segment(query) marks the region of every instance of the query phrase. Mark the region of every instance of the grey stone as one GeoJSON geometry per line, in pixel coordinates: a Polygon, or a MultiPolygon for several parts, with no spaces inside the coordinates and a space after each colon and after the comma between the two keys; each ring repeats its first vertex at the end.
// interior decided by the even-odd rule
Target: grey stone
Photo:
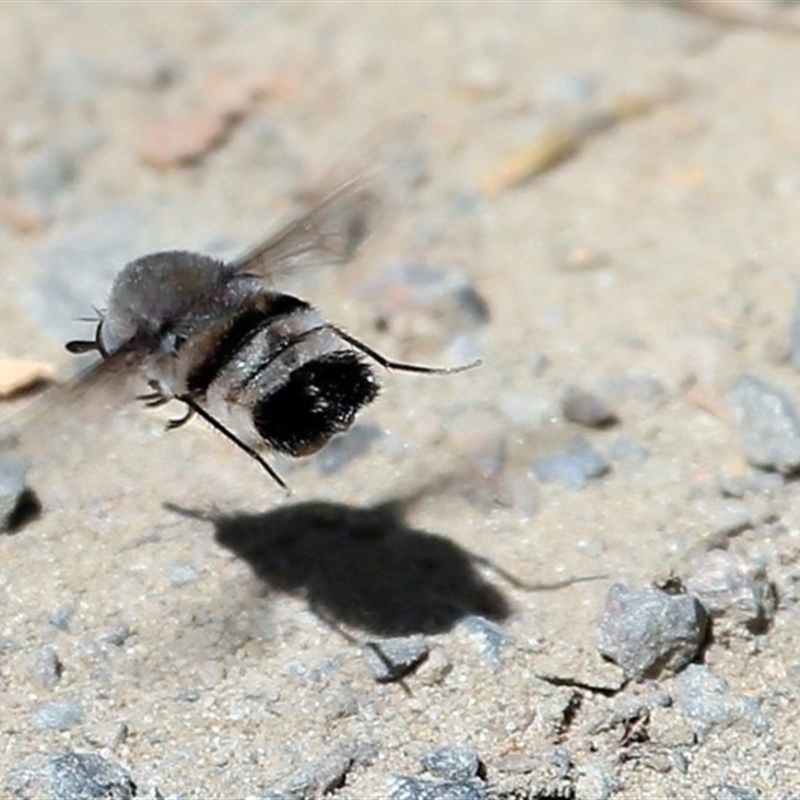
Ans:
{"type": "Polygon", "coordinates": [[[170,564],[168,570],[170,585],[174,588],[179,588],[195,582],[200,578],[201,574],[200,570],[192,564],[183,562],[175,562],[170,564]]]}
{"type": "Polygon", "coordinates": [[[63,665],[59,659],[54,647],[50,645],[45,645],[37,650],[34,657],[33,668],[33,673],[40,684],[47,688],[51,688],[57,684],[61,678],[63,671],[63,665]]]}
{"type": "Polygon", "coordinates": [[[396,776],[391,779],[389,800],[486,800],[487,792],[485,784],[480,779],[441,782],[406,776],[396,776]]]}
{"type": "Polygon", "coordinates": [[[67,701],[42,704],[33,710],[32,719],[34,727],[40,730],[50,729],[54,730],[65,731],[83,722],[83,711],[78,704],[67,701]]]}
{"type": "Polygon", "coordinates": [[[695,733],[704,736],[712,727],[729,725],[751,710],[744,700],[730,695],[728,684],[725,680],[713,674],[707,666],[693,663],[679,676],[678,683],[679,688],[678,703],[685,719],[695,733]]]}
{"type": "Polygon", "coordinates": [[[729,784],[722,784],[711,790],[711,797],[715,800],[761,800],[761,796],[759,792],[739,785],[729,784]]]}
{"type": "Polygon", "coordinates": [[[758,561],[748,559],[731,551],[713,550],[699,555],[686,582],[686,589],[699,598],[715,622],[715,634],[726,633],[758,634],[765,632],[774,617],[776,606],[776,595],[774,587],[768,579],[765,566],[758,561]]]}
{"type": "Polygon", "coordinates": [[[560,453],[538,459],[532,464],[532,471],[536,478],[543,482],[561,481],[576,489],[583,488],[589,481],[603,476],[611,470],[611,464],[607,459],[595,450],[582,438],[577,438],[568,449],[560,453]]]}
{"type": "Polygon", "coordinates": [[[373,743],[361,743],[352,742],[339,745],[323,756],[303,766],[269,789],[262,800],[314,800],[341,787],[344,783],[348,773],[354,766],[370,763],[374,760],[377,750],[373,743]]]}
{"type": "Polygon", "coordinates": [[[601,428],[610,426],[618,421],[617,415],[603,399],[590,392],[575,388],[569,388],[561,400],[561,407],[562,413],[567,420],[586,427],[595,428],[601,428]]]}
{"type": "Polygon", "coordinates": [[[389,682],[397,680],[407,675],[426,659],[431,647],[430,642],[420,635],[411,637],[390,638],[366,642],[363,651],[373,677],[377,682],[389,682]]]}
{"type": "Polygon", "coordinates": [[[529,749],[515,750],[490,763],[492,779],[489,789],[489,797],[493,800],[517,798],[570,798],[575,796],[574,772],[570,751],[561,745],[534,750],[529,749]]]}
{"type": "Polygon", "coordinates": [[[59,630],[63,632],[69,632],[73,613],[73,608],[66,606],[57,609],[50,615],[49,620],[50,623],[59,630]]]}
{"type": "Polygon", "coordinates": [[[459,627],[477,640],[480,646],[481,653],[493,667],[497,668],[502,665],[502,652],[504,648],[513,644],[514,640],[497,625],[478,615],[469,615],[460,620],[459,627]]]}
{"type": "Polygon", "coordinates": [[[706,638],[708,619],[704,608],[696,598],[685,594],[673,595],[651,587],[638,592],[616,583],[609,590],[601,623],[598,648],[602,655],[620,666],[628,677],[637,678],[654,677],[664,670],[678,672],[696,657],[706,638]]]}
{"type": "Polygon", "coordinates": [[[581,768],[575,782],[575,796],[584,800],[608,800],[622,788],[621,781],[612,774],[606,765],[600,762],[590,762],[581,768]]]}
{"type": "Polygon", "coordinates": [[[133,632],[128,625],[123,623],[111,628],[102,635],[101,640],[118,647],[123,646],[128,639],[133,635],[133,632]]]}
{"type": "Polygon", "coordinates": [[[787,395],[752,376],[747,375],[740,378],[730,395],[742,433],[744,453],[749,463],[763,469],[775,470],[786,475],[800,469],[800,417],[795,406],[787,395]]]}
{"type": "Polygon", "coordinates": [[[424,756],[421,761],[423,768],[437,777],[455,781],[476,777],[480,768],[479,756],[475,750],[469,747],[449,746],[435,751],[424,756]]]}
{"type": "Polygon", "coordinates": [[[97,755],[88,753],[64,752],[32,756],[10,772],[6,784],[13,797],[19,800],[133,800],[137,796],[136,787],[127,771],[121,767],[97,755]]]}

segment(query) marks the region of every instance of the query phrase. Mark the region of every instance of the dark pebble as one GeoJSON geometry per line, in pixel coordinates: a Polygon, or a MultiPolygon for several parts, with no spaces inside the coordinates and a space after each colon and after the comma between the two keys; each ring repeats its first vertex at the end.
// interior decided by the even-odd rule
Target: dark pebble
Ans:
{"type": "Polygon", "coordinates": [[[54,730],[65,731],[83,722],[83,711],[78,704],[66,701],[43,704],[35,708],[32,714],[32,720],[35,728],[41,730],[54,730]]]}
{"type": "Polygon", "coordinates": [[[698,598],[715,621],[714,628],[715,636],[722,632],[740,632],[746,634],[760,634],[765,632],[772,620],[776,609],[776,595],[774,587],[768,579],[764,565],[729,551],[713,550],[698,557],[686,582],[686,589],[698,598]]]}
{"type": "Polygon", "coordinates": [[[651,587],[636,592],[620,584],[615,584],[609,590],[600,626],[598,649],[603,656],[620,666],[628,677],[637,678],[654,677],[664,670],[678,672],[695,658],[706,640],[708,620],[704,607],[696,598],[685,594],[673,595],[651,587]]]}
{"type": "Polygon", "coordinates": [[[486,800],[487,796],[486,786],[481,780],[475,779],[456,781],[439,782],[404,776],[398,776],[391,779],[391,793],[388,800],[486,800]]]}
{"type": "Polygon", "coordinates": [[[369,641],[364,646],[363,651],[372,675],[375,680],[382,683],[398,680],[410,673],[427,658],[430,651],[430,643],[424,637],[415,637],[393,638],[369,641]]]}
{"type": "Polygon", "coordinates": [[[731,398],[742,433],[744,453],[749,463],[759,468],[777,471],[784,474],[792,473],[800,468],[800,417],[795,406],[786,394],[751,376],[742,376],[731,392],[731,398]]]}
{"type": "Polygon", "coordinates": [[[127,771],[122,767],[94,754],[69,752],[34,755],[9,772],[6,785],[17,800],[134,800],[137,796],[136,787],[127,771]]]}
{"type": "Polygon", "coordinates": [[[439,778],[455,781],[476,777],[480,768],[480,761],[477,753],[473,748],[454,746],[442,748],[424,756],[421,761],[423,768],[439,778]]]}
{"type": "Polygon", "coordinates": [[[532,466],[532,472],[537,479],[543,482],[561,481],[576,489],[583,488],[589,481],[603,476],[611,470],[611,464],[607,459],[591,447],[589,443],[582,438],[577,438],[568,449],[558,454],[537,459],[532,466]]]}
{"type": "Polygon", "coordinates": [[[565,394],[561,401],[561,407],[564,417],[569,421],[590,428],[603,428],[608,427],[618,422],[618,417],[605,401],[590,392],[575,388],[571,388],[565,394]]]}
{"type": "Polygon", "coordinates": [[[41,505],[33,490],[28,487],[26,481],[26,469],[11,458],[3,457],[0,460],[0,532],[16,532],[38,515],[41,510],[41,505]]]}

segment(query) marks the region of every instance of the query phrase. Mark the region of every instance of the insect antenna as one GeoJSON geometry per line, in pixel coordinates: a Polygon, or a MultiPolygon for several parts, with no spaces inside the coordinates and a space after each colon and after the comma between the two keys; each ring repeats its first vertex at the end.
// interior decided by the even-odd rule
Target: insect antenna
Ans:
{"type": "Polygon", "coordinates": [[[188,395],[177,398],[186,404],[192,412],[196,413],[218,431],[257,462],[272,478],[278,485],[288,492],[289,487],[278,474],[256,450],[245,443],[188,395]]]}
{"type": "Polygon", "coordinates": [[[479,366],[483,361],[479,358],[466,364],[449,367],[440,367],[407,363],[392,360],[382,355],[364,343],[331,324],[330,329],[340,338],[369,357],[381,366],[387,369],[427,374],[452,374],[462,372],[479,366]]]}

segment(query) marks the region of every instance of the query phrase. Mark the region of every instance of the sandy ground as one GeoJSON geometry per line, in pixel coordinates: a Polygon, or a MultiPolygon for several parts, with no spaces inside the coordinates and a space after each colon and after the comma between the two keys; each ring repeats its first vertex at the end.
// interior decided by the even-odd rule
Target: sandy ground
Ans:
{"type": "Polygon", "coordinates": [[[111,280],[127,259],[158,248],[185,248],[233,256],[291,211],[310,176],[405,111],[423,112],[421,184],[363,258],[348,268],[301,276],[291,286],[384,354],[448,365],[480,354],[483,367],[456,377],[385,375],[383,394],[335,449],[300,464],[275,462],[293,489],[287,498],[250,460],[198,422],[165,435],[166,412],[84,396],[37,411],[28,426],[29,483],[44,504],[40,517],[0,541],[0,778],[37,753],[71,750],[101,755],[129,770],[141,798],[313,797],[312,784],[294,790],[284,781],[318,759],[346,753],[335,798],[389,798],[394,775],[421,776],[420,758],[442,746],[465,745],[478,752],[487,782],[458,797],[648,797],[799,798],[798,689],[800,509],[796,483],[747,467],[728,397],[732,382],[747,372],[798,398],[800,377],[787,359],[800,249],[800,48],[793,32],[724,24],[659,3],[599,2],[386,3],[4,4],[0,9],[0,211],[0,346],[3,355],[46,360],[71,373],[64,340],[87,335],[93,306],[103,307],[111,280]],[[641,588],[683,569],[687,555],[713,540],[763,567],[777,589],[778,609],[765,632],[716,635],[699,655],[723,711],[692,717],[680,674],[632,684],[597,652],[598,626],[611,583],[641,588]],[[580,433],[599,453],[634,453],[582,488],[532,477],[533,460],[564,448],[580,433]],[[368,288],[399,264],[424,265],[463,281],[487,305],[488,321],[456,291],[433,304],[368,288]],[[432,653],[403,683],[376,683],[360,641],[425,634],[432,653]],[[560,399],[574,385],[607,398],[620,422],[602,430],[582,430],[562,417],[560,399]],[[531,179],[531,146],[583,130],[563,161],[531,179]],[[165,120],[190,139],[191,165],[161,148],[165,120]],[[536,586],[601,575],[546,592],[523,589],[502,573],[536,586]]]}

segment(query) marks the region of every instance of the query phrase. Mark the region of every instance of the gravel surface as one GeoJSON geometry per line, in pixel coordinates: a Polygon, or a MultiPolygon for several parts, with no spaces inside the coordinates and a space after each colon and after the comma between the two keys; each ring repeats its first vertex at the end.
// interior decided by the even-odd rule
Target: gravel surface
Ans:
{"type": "Polygon", "coordinates": [[[313,458],[271,460],[292,490],[285,495],[253,462],[199,420],[167,433],[180,408],[146,409],[131,399],[147,387],[122,380],[11,396],[0,405],[0,794],[14,798],[285,799],[710,797],[731,800],[800,798],[800,491],[798,255],[800,251],[800,8],[788,2],[554,2],[4,4],[0,22],[0,357],[52,364],[63,382],[87,363],[64,352],[67,339],[90,338],[114,277],[127,261],[157,249],[190,249],[227,259],[241,253],[293,213],[336,164],[363,157],[411,111],[425,115],[416,141],[402,141],[384,226],[352,264],[289,276],[279,287],[309,300],[328,318],[390,359],[447,366],[482,358],[482,366],[462,374],[417,375],[377,368],[383,391],[349,431],[313,458]]]}

